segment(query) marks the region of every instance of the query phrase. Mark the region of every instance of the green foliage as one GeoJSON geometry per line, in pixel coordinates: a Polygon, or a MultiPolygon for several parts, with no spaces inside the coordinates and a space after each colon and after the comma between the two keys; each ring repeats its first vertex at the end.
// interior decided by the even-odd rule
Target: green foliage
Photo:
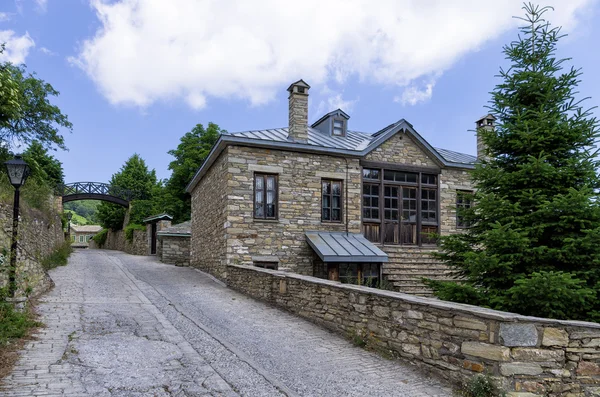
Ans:
{"type": "Polygon", "coordinates": [[[11,147],[12,142],[21,142],[25,144],[29,144],[34,141],[38,141],[43,147],[56,147],[62,149],[66,149],[63,136],[58,133],[60,128],[72,130],[72,125],[58,107],[51,104],[49,98],[60,94],[51,85],[35,77],[35,74],[27,74],[25,66],[17,66],[6,62],[0,65],[0,115],[0,142],[6,147],[11,147]]]}
{"type": "Polygon", "coordinates": [[[124,231],[126,240],[130,242],[134,241],[133,240],[135,230],[145,231],[146,227],[140,224],[129,223],[125,228],[124,231]]]}
{"type": "Polygon", "coordinates": [[[92,237],[92,240],[97,244],[98,248],[102,248],[106,242],[108,231],[107,229],[102,230],[92,237]]]}
{"type": "Polygon", "coordinates": [[[598,139],[598,122],[575,98],[581,72],[573,68],[563,70],[564,59],[555,58],[556,44],[562,36],[542,18],[547,9],[528,4],[524,7],[526,15],[519,40],[503,48],[511,67],[500,71],[501,82],[493,90],[490,111],[496,118],[496,128],[479,128],[478,133],[487,147],[486,154],[472,174],[477,190],[474,196],[475,206],[462,213],[472,226],[464,234],[442,237],[440,257],[462,278],[461,283],[430,283],[438,297],[459,302],[473,303],[498,309],[515,311],[522,314],[588,320],[600,309],[600,301],[597,294],[600,276],[600,201],[597,194],[600,183],[597,173],[599,162],[592,150],[598,139]]]}
{"type": "MultiPolygon", "coordinates": [[[[130,221],[134,223],[140,223],[142,219],[154,214],[157,210],[154,196],[161,185],[157,181],[155,170],[149,171],[145,161],[138,155],[134,154],[127,161],[118,173],[113,174],[110,183],[113,187],[128,189],[132,191],[138,196],[145,199],[131,202],[131,208],[130,221]]],[[[97,218],[102,226],[108,229],[119,230],[123,228],[123,224],[126,212],[125,208],[111,203],[101,202],[98,206],[97,218]]]]}
{"type": "Polygon", "coordinates": [[[31,169],[30,178],[34,178],[44,182],[51,188],[55,188],[59,185],[64,183],[64,174],[62,166],[62,163],[48,153],[48,150],[43,147],[38,141],[33,141],[26,151],[23,154],[23,158],[29,165],[31,169]]]}
{"type": "Polygon", "coordinates": [[[169,169],[172,170],[171,177],[166,181],[163,198],[161,204],[164,210],[160,212],[166,212],[173,216],[173,223],[180,223],[189,220],[191,216],[191,196],[185,192],[185,189],[190,182],[209,154],[211,149],[218,139],[221,133],[226,132],[221,130],[217,124],[209,123],[206,130],[202,124],[197,124],[191,131],[187,133],[180,139],[180,143],[177,148],[168,152],[171,155],[176,158],[169,165],[169,169]]]}
{"type": "Polygon", "coordinates": [[[455,392],[455,396],[460,397],[502,397],[506,396],[506,392],[502,391],[499,387],[497,387],[492,378],[488,375],[477,375],[469,379],[459,391],[455,392]]]}
{"type": "Polygon", "coordinates": [[[64,206],[65,211],[71,211],[74,215],[73,219],[75,219],[76,214],[80,223],[73,222],[80,225],[91,224],[97,224],[98,222],[96,215],[98,206],[100,203],[100,201],[94,200],[83,200],[81,201],[75,201],[64,203],[63,208],[64,206]],[[85,223],[81,220],[84,219],[85,223]]]}
{"type": "Polygon", "coordinates": [[[70,210],[65,210],[65,214],[67,213],[71,213],[71,223],[75,225],[84,225],[91,224],[87,219],[70,210]]]}
{"type": "Polygon", "coordinates": [[[41,263],[43,268],[47,270],[60,266],[64,266],[68,263],[68,259],[73,250],[72,250],[71,246],[70,241],[66,241],[57,248],[51,254],[46,257],[42,259],[41,263]]]}
{"type": "Polygon", "coordinates": [[[27,312],[22,313],[15,310],[14,311],[13,304],[4,301],[0,301],[0,346],[5,346],[11,342],[11,340],[25,337],[31,328],[41,326],[41,324],[33,320],[31,313],[27,312]]]}

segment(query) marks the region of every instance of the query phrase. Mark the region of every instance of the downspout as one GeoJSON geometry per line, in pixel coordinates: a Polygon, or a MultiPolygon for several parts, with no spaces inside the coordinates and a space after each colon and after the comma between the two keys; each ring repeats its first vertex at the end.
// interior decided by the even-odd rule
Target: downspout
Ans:
{"type": "Polygon", "coordinates": [[[349,223],[348,214],[349,210],[348,205],[348,195],[349,175],[349,165],[348,160],[345,156],[344,158],[346,163],[346,173],[345,194],[345,216],[346,220],[345,224],[346,228],[346,235],[348,238],[349,232],[349,223]]]}

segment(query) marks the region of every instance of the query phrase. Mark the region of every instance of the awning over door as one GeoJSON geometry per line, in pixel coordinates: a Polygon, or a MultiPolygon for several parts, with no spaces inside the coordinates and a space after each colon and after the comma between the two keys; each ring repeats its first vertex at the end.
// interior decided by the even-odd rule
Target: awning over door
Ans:
{"type": "Polygon", "coordinates": [[[324,262],[388,262],[388,255],[366,239],[362,234],[339,232],[307,232],[306,235],[308,243],[321,259],[324,262]]]}

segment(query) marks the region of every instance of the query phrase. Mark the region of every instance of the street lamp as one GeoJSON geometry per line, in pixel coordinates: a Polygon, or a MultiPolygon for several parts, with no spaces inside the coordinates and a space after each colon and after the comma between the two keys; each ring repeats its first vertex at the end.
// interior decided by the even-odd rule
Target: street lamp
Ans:
{"type": "Polygon", "coordinates": [[[16,286],[15,280],[17,252],[17,240],[19,216],[20,187],[24,184],[29,175],[30,169],[29,165],[24,161],[20,155],[16,155],[15,158],[4,163],[6,167],[10,182],[15,189],[13,207],[13,222],[11,246],[11,254],[9,273],[9,296],[14,297],[16,286]]]}
{"type": "Polygon", "coordinates": [[[68,226],[68,232],[67,230],[69,237],[69,239],[71,239],[70,232],[70,228],[71,220],[73,215],[72,212],[68,212],[67,214],[68,226]]]}

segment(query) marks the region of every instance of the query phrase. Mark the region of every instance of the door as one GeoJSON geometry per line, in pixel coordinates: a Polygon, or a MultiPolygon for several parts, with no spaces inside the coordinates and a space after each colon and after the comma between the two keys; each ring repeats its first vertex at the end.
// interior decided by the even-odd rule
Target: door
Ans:
{"type": "Polygon", "coordinates": [[[156,254],[157,240],[157,223],[152,223],[151,228],[151,255],[155,255],[156,254]]]}

